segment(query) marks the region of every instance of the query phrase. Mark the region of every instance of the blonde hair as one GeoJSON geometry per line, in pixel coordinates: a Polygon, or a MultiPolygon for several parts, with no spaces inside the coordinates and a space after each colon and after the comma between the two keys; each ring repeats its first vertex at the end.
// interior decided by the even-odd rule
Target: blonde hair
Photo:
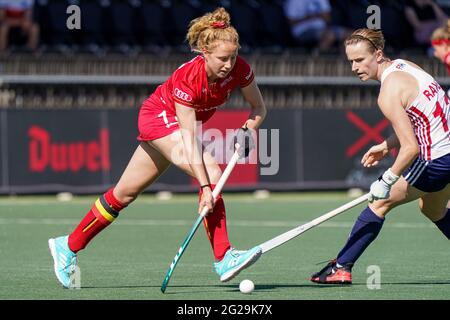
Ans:
{"type": "Polygon", "coordinates": [[[438,28],[434,30],[431,36],[431,41],[448,40],[450,40],[450,19],[446,21],[446,22],[443,26],[438,28]]]}
{"type": "Polygon", "coordinates": [[[214,47],[214,42],[218,40],[233,42],[240,49],[239,40],[239,36],[235,28],[230,25],[230,15],[224,8],[220,7],[211,13],[208,13],[191,21],[189,27],[186,37],[192,51],[200,53],[204,50],[211,52],[214,47]]]}
{"type": "Polygon", "coordinates": [[[385,40],[383,34],[381,30],[375,30],[366,28],[362,28],[354,31],[344,42],[345,46],[352,45],[363,41],[369,44],[369,49],[372,53],[378,50],[383,51],[385,46],[385,40]]]}

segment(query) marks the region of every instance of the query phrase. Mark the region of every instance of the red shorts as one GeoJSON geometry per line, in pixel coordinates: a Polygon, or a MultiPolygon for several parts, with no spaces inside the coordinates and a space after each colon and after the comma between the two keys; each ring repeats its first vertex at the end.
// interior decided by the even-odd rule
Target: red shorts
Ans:
{"type": "Polygon", "coordinates": [[[167,136],[179,129],[179,125],[175,113],[164,109],[164,108],[148,99],[143,104],[139,112],[138,121],[138,126],[139,134],[137,138],[140,141],[150,141],[167,136]]]}

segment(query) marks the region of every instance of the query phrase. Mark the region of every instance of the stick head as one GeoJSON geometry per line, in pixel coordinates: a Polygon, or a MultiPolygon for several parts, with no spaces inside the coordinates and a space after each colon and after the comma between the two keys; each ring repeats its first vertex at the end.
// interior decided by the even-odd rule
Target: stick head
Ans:
{"type": "Polygon", "coordinates": [[[161,287],[161,292],[164,293],[165,293],[167,287],[169,282],[175,266],[172,264],[169,268],[163,281],[161,287]]]}

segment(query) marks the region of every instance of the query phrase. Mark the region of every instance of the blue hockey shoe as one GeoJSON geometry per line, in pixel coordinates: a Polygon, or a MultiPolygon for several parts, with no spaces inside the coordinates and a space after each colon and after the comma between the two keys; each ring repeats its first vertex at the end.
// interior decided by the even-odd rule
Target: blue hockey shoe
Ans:
{"type": "Polygon", "coordinates": [[[48,240],[50,251],[54,261],[54,270],[57,278],[62,285],[66,288],[71,288],[71,276],[75,273],[77,265],[77,257],[75,253],[71,251],[68,245],[68,236],[61,236],[63,237],[53,238],[48,240]]]}
{"type": "Polygon", "coordinates": [[[242,270],[250,266],[259,259],[262,253],[262,249],[258,246],[253,248],[246,251],[239,251],[231,247],[226,253],[223,259],[219,262],[214,263],[215,270],[220,277],[220,281],[223,282],[229,281],[239,274],[242,270]]]}

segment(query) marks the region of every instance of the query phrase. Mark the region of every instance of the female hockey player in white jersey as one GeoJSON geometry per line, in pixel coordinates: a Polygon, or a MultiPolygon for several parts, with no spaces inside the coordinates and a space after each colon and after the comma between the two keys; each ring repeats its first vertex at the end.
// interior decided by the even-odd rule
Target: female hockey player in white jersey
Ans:
{"type": "Polygon", "coordinates": [[[355,262],[380,232],[386,215],[395,207],[418,199],[421,212],[434,223],[449,240],[450,238],[450,210],[446,207],[450,196],[450,107],[448,98],[435,79],[414,63],[404,60],[391,60],[384,55],[384,38],[381,31],[366,29],[357,29],[345,41],[346,55],[353,71],[363,82],[372,79],[381,82],[378,104],[381,111],[390,122],[394,130],[394,134],[380,144],[371,147],[364,155],[361,162],[366,167],[375,166],[393,148],[400,148],[393,165],[376,181],[370,186],[369,203],[358,218],[346,243],[335,259],[331,260],[325,268],[311,276],[311,281],[326,284],[351,284],[352,280],[351,270],[355,262]]]}

